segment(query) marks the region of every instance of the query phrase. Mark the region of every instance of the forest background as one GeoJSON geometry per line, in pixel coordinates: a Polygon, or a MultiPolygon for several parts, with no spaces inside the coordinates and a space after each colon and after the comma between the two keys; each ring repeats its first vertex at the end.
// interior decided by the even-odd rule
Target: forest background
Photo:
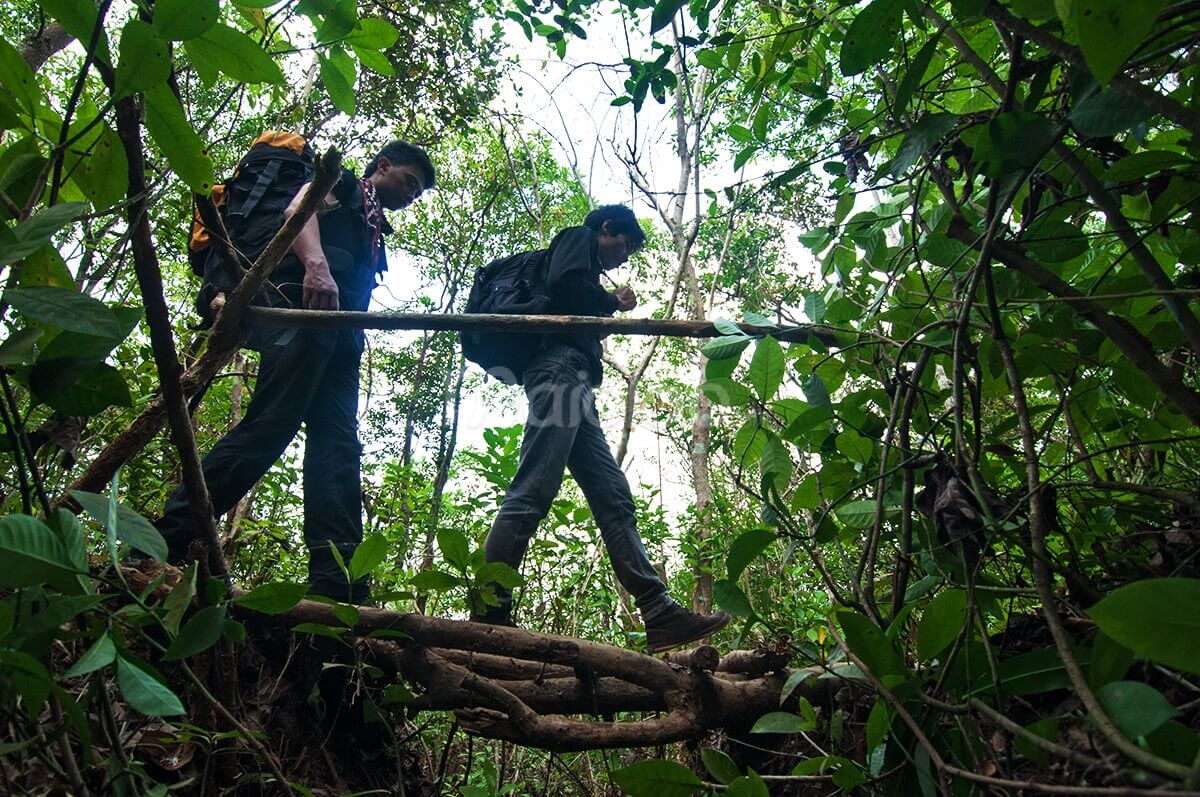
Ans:
{"type": "MultiPolygon", "coordinates": [[[[0,519],[0,789],[8,793],[616,793],[1150,794],[1200,790],[1200,589],[1197,536],[1197,255],[1200,7],[1194,2],[1087,0],[792,2],[694,0],[573,0],[465,2],[19,0],[0,10],[0,256],[5,324],[0,363],[4,519],[0,519]],[[195,480],[194,459],[240,419],[254,386],[256,355],[239,351],[235,325],[198,331],[185,245],[192,212],[264,128],[296,129],[359,169],[382,142],[401,136],[429,148],[440,186],[395,218],[391,274],[375,296],[377,309],[442,314],[461,310],[476,269],[495,257],[543,245],[599,202],[629,202],[652,228],[648,245],[623,271],[642,299],[639,316],[717,320],[714,340],[609,336],[600,404],[616,454],[634,477],[642,534],[677,596],[736,615],[717,647],[772,651],[771,699],[707,715],[684,732],[668,721],[702,691],[698,666],[659,724],[653,711],[560,709],[616,722],[571,725],[555,736],[474,670],[470,702],[439,706],[412,661],[421,624],[370,628],[374,610],[300,605],[306,552],[300,538],[302,440],[209,535],[209,559],[181,575],[116,567],[130,549],[162,559],[163,543],[148,524],[175,483],[195,480]],[[428,708],[497,707],[512,726],[428,708]],[[326,611],[289,631],[262,619],[326,611]],[[240,590],[232,599],[210,579],[226,567],[240,590]]],[[[462,362],[453,333],[374,333],[365,362],[361,408],[367,541],[347,569],[372,576],[383,609],[461,620],[492,577],[477,552],[517,461],[521,396],[462,362]]],[[[569,482],[525,560],[518,618],[525,629],[638,648],[642,628],[611,576],[586,501],[569,482]]],[[[609,693],[579,666],[562,677],[594,699],[609,693]]]]}

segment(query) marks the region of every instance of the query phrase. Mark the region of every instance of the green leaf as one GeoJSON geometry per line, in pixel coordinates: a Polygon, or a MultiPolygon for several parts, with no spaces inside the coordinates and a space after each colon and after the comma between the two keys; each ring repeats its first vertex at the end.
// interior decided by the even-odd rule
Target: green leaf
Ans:
{"type": "Polygon", "coordinates": [[[750,418],[742,426],[735,435],[734,444],[734,464],[740,468],[748,467],[759,459],[765,447],[769,434],[756,418],[750,418]]]}
{"type": "Polygon", "coordinates": [[[410,583],[420,592],[444,592],[462,584],[461,579],[445,572],[430,569],[419,572],[410,579],[410,583]]]}
{"type": "Polygon", "coordinates": [[[827,387],[819,374],[814,370],[802,385],[802,389],[808,403],[814,408],[823,408],[827,410],[832,408],[831,398],[827,387]]]}
{"type": "Polygon", "coordinates": [[[1150,32],[1159,13],[1166,4],[1166,0],[1142,0],[1132,3],[1121,0],[1073,0],[1071,7],[1077,37],[1086,63],[1099,82],[1106,85],[1117,73],[1150,32]]]}
{"type": "Polygon", "coordinates": [[[743,406],[749,402],[751,395],[749,389],[743,385],[728,378],[722,378],[704,382],[700,388],[714,403],[726,406],[743,406]]]}
{"type": "Polygon", "coordinates": [[[328,10],[322,11],[324,19],[317,31],[317,40],[322,43],[329,43],[349,35],[355,28],[358,23],[358,5],[357,0],[337,0],[329,4],[328,10]]]}
{"type": "Polygon", "coordinates": [[[220,639],[226,616],[226,606],[206,606],[195,613],[184,625],[165,653],[164,660],[171,661],[188,658],[209,649],[220,639]]]}
{"type": "Polygon", "coordinates": [[[3,299],[21,313],[25,318],[65,330],[110,338],[120,338],[122,330],[120,322],[106,305],[91,297],[72,289],[52,287],[32,287],[28,288],[11,288],[5,291],[3,299]]]}
{"type": "MultiPolygon", "coordinates": [[[[70,129],[71,136],[81,136],[68,150],[64,160],[66,171],[96,208],[107,208],[124,198],[128,188],[128,168],[126,154],[118,136],[106,122],[97,118],[100,110],[85,102],[70,129]]],[[[25,285],[25,272],[29,265],[28,259],[22,267],[22,284],[25,285]]]]}
{"type": "Polygon", "coordinates": [[[356,99],[353,86],[331,60],[323,55],[318,55],[319,70],[322,81],[331,100],[337,108],[348,115],[353,116],[356,109],[356,99]]]}
{"type": "Polygon", "coordinates": [[[78,586],[71,558],[60,540],[48,526],[35,518],[26,515],[13,514],[0,518],[0,552],[3,556],[4,566],[0,568],[0,588],[21,588],[48,583],[77,592],[78,586]]]}
{"type": "Polygon", "coordinates": [[[885,59],[895,43],[901,30],[903,3],[899,0],[873,0],[855,18],[847,29],[842,42],[839,61],[841,73],[847,77],[859,74],[880,63],[885,59]]]}
{"type": "Polygon", "coordinates": [[[292,632],[336,638],[339,638],[350,630],[347,626],[342,628],[315,623],[300,623],[292,628],[292,632]]]}
{"type": "Polygon", "coordinates": [[[1093,641],[1091,662],[1088,673],[1089,684],[1094,690],[1110,682],[1122,680],[1134,660],[1133,652],[1113,640],[1102,631],[1097,631],[1093,641]]]}
{"type": "Polygon", "coordinates": [[[361,64],[379,74],[390,77],[395,76],[396,72],[390,60],[382,52],[365,48],[355,45],[351,45],[353,51],[361,64]]]}
{"type": "Polygon", "coordinates": [[[756,558],[776,539],[776,535],[768,529],[756,528],[742,534],[732,543],[726,560],[727,576],[730,581],[736,582],[749,564],[756,558]]]}
{"type": "Polygon", "coordinates": [[[740,336],[724,336],[710,340],[701,347],[701,353],[710,360],[721,360],[738,358],[742,352],[750,343],[752,338],[742,335],[740,336]]]}
{"type": "Polygon", "coordinates": [[[347,628],[352,628],[357,625],[360,616],[358,609],[354,606],[346,604],[336,603],[330,607],[332,611],[338,621],[347,628]]]}
{"type": "Polygon", "coordinates": [[[119,59],[116,74],[116,88],[114,94],[117,98],[148,89],[156,85],[165,83],[170,73],[170,58],[166,44],[156,36],[150,25],[136,18],[128,21],[123,29],[119,47],[119,59]]]}
{"type": "Polygon", "coordinates": [[[726,754],[719,750],[711,748],[702,748],[701,753],[702,760],[706,769],[719,783],[728,784],[740,777],[741,773],[735,762],[726,754]]]}
{"type": "Polygon", "coordinates": [[[33,327],[14,331],[0,346],[0,367],[11,367],[26,364],[32,361],[36,341],[43,335],[42,330],[33,327]]]}
{"type": "Polygon", "coordinates": [[[764,486],[772,483],[781,494],[790,482],[793,468],[793,464],[788,449],[788,444],[773,434],[769,434],[760,457],[761,474],[764,486]]]}
{"type": "Polygon", "coordinates": [[[716,603],[730,614],[737,617],[754,617],[754,611],[747,596],[735,582],[724,579],[713,582],[713,596],[716,603]]]}
{"type": "Polygon", "coordinates": [[[36,390],[38,397],[60,413],[71,416],[93,416],[110,406],[132,406],[132,400],[128,388],[120,371],[112,366],[102,363],[89,370],[85,374],[68,386],[47,394],[36,390]]]}
{"type": "Polygon", "coordinates": [[[1103,174],[1103,180],[1111,182],[1122,182],[1136,180],[1178,166],[1192,166],[1195,162],[1182,154],[1164,150],[1148,150],[1129,155],[1117,161],[1103,174]]]}
{"type": "Polygon", "coordinates": [[[462,532],[452,528],[443,528],[438,530],[437,535],[438,546],[446,562],[461,571],[465,572],[469,569],[470,561],[469,545],[466,537],[462,532]]]}
{"type": "Polygon", "coordinates": [[[89,648],[71,668],[64,674],[64,678],[75,678],[98,670],[114,662],[116,658],[116,648],[108,633],[104,632],[89,648]]]}
{"type": "Polygon", "coordinates": [[[929,661],[935,658],[950,645],[962,630],[967,618],[966,591],[953,589],[943,591],[935,597],[925,609],[917,630],[917,651],[921,660],[929,661]]]}
{"type": "Polygon", "coordinates": [[[836,612],[836,619],[841,626],[847,647],[858,656],[872,673],[879,678],[890,675],[907,676],[907,670],[899,656],[880,628],[866,617],[850,609],[841,609],[836,612]]]}
{"type": "Polygon", "coordinates": [[[218,0],[157,0],[154,7],[153,29],[156,35],[163,39],[180,41],[193,39],[200,36],[217,23],[220,15],[218,0]]]}
{"type": "Polygon", "coordinates": [[[33,719],[37,718],[51,691],[52,683],[49,673],[37,659],[20,651],[0,649],[0,669],[20,697],[27,716],[33,719]]]}
{"type": "Polygon", "coordinates": [[[1011,111],[995,116],[984,128],[980,128],[974,144],[974,156],[986,166],[986,173],[993,177],[999,177],[1035,164],[1052,144],[1054,133],[1053,123],[1047,117],[1022,111],[1011,111]]]}
{"type": "Polygon", "coordinates": [[[655,759],[636,762],[629,766],[612,771],[610,775],[612,781],[626,793],[635,797],[687,797],[703,787],[702,781],[689,769],[675,762],[655,759]]]}
{"type": "MultiPolygon", "coordinates": [[[[95,30],[98,17],[97,5],[89,0],[39,0],[39,6],[62,24],[65,30],[81,43],[86,43],[90,41],[95,30]]],[[[111,57],[105,32],[101,30],[99,34],[96,54],[101,61],[111,64],[111,57]]]]}
{"type": "Polygon", "coordinates": [[[1021,234],[1020,241],[1032,254],[1045,263],[1056,263],[1068,261],[1087,252],[1089,248],[1088,240],[1077,226],[1048,218],[1043,218],[1036,221],[1021,234]]]}
{"type": "Polygon", "coordinates": [[[260,585],[236,599],[234,603],[240,606],[270,615],[282,613],[294,607],[308,593],[308,586],[304,584],[297,584],[282,582],[277,582],[260,585]]]}
{"type": "Polygon", "coordinates": [[[144,715],[156,717],[185,714],[184,708],[178,697],[154,674],[138,665],[124,655],[117,656],[117,679],[121,694],[128,705],[144,715]]]}
{"type": "Polygon", "coordinates": [[[864,465],[870,462],[874,452],[874,441],[864,437],[852,429],[848,429],[837,436],[836,441],[837,449],[850,460],[864,465]]]}
{"type": "Polygon", "coordinates": [[[283,72],[273,58],[257,43],[243,32],[222,24],[211,26],[203,35],[186,42],[185,48],[192,59],[226,75],[237,82],[282,84],[286,82],[283,72]]]}
{"type": "Polygon", "coordinates": [[[19,223],[12,231],[15,241],[6,245],[0,255],[0,266],[7,265],[17,262],[34,253],[46,245],[57,232],[70,223],[87,210],[86,203],[69,202],[52,206],[19,223]]]}
{"type": "Polygon", "coordinates": [[[771,733],[792,734],[812,730],[815,726],[799,715],[788,712],[770,712],[757,720],[751,729],[750,733],[771,733]]]}
{"type": "Polygon", "coordinates": [[[1152,751],[1168,760],[1191,768],[1200,752],[1200,737],[1187,726],[1179,722],[1171,720],[1148,736],[1147,741],[1152,751]]]}
{"type": "Polygon", "coordinates": [[[1153,110],[1139,100],[1110,87],[1103,90],[1091,93],[1074,107],[1069,116],[1070,121],[1077,131],[1085,136],[1092,137],[1114,136],[1151,118],[1154,114],[1153,110]]]}
{"type": "Polygon", "coordinates": [[[652,11],[650,31],[651,35],[655,33],[668,25],[677,13],[687,4],[687,0],[657,0],[652,11]]]}
{"type": "Polygon", "coordinates": [[[781,706],[790,698],[792,694],[806,679],[815,674],[813,670],[809,669],[803,669],[799,670],[794,670],[790,673],[781,690],[779,702],[781,706]]]}
{"type": "MultiPolygon", "coordinates": [[[[159,561],[166,562],[168,554],[167,545],[160,532],[147,520],[131,508],[122,503],[117,506],[116,533],[118,538],[159,561]]],[[[103,526],[110,526],[109,496],[78,490],[69,490],[70,495],[91,515],[103,526]]]]}
{"type": "Polygon", "coordinates": [[[890,723],[887,706],[883,698],[877,698],[868,716],[866,724],[866,747],[868,754],[872,751],[883,741],[890,729],[890,723]]]}
{"type": "Polygon", "coordinates": [[[348,566],[350,580],[357,580],[371,573],[385,558],[388,548],[388,540],[381,534],[373,534],[362,542],[356,549],[348,566]]]}
{"type": "Polygon", "coordinates": [[[1086,611],[1103,632],[1138,655],[1193,674],[1200,674],[1200,656],[1195,655],[1200,648],[1200,613],[1180,609],[1200,606],[1200,579],[1182,578],[1157,578],[1133,582],[1115,590],[1086,611]]]}
{"type": "Polygon", "coordinates": [[[193,191],[206,195],[211,191],[214,178],[213,164],[204,144],[187,118],[177,98],[165,84],[146,91],[145,96],[145,108],[146,126],[156,144],[166,157],[168,164],[193,191]]]}
{"type": "Polygon", "coordinates": [[[1180,714],[1158,690],[1144,683],[1132,681],[1116,681],[1107,684],[1096,691],[1096,696],[1104,710],[1125,735],[1135,740],[1139,737],[1147,735],[1180,714]]]}
{"type": "Polygon", "coordinates": [[[345,38],[345,42],[355,47],[360,47],[377,51],[392,47],[396,42],[399,36],[399,32],[391,23],[379,18],[367,18],[359,21],[357,27],[345,38]]]}
{"type": "Polygon", "coordinates": [[[14,97],[23,111],[32,116],[42,104],[42,92],[38,86],[33,72],[19,52],[10,44],[0,37],[0,82],[14,97]]]}
{"type": "Polygon", "coordinates": [[[907,71],[897,88],[893,107],[896,114],[903,115],[929,67],[940,40],[940,34],[931,37],[922,47],[910,62],[907,71]]]}
{"type": "Polygon", "coordinates": [[[755,138],[761,142],[766,142],[769,117],[770,113],[770,105],[766,103],[762,103],[756,112],[752,124],[752,130],[755,138]]]}
{"type": "Polygon", "coordinates": [[[772,399],[782,383],[785,367],[785,357],[781,346],[773,337],[767,336],[758,341],[748,369],[747,378],[760,400],[766,402],[772,399]]]}
{"type": "Polygon", "coordinates": [[[876,501],[872,499],[861,499],[840,504],[835,511],[838,518],[851,528],[860,529],[872,528],[876,506],[876,501]]]}
{"type": "Polygon", "coordinates": [[[928,151],[954,129],[958,121],[958,116],[948,113],[931,113],[925,115],[907,131],[896,154],[888,164],[879,171],[898,177],[905,173],[928,151]]]}
{"type": "Polygon", "coordinates": [[[509,589],[514,589],[524,584],[524,579],[515,569],[503,562],[486,563],[475,571],[475,581],[480,584],[495,583],[509,589]]]}

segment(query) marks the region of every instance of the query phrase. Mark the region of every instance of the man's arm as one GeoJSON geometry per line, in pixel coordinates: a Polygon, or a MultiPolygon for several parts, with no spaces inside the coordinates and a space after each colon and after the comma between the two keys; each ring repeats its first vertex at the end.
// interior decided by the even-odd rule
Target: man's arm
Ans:
{"type": "MultiPolygon", "coordinates": [[[[292,250],[306,269],[302,284],[303,294],[303,304],[306,309],[321,310],[339,310],[339,290],[331,275],[329,265],[322,248],[317,215],[312,214],[293,243],[292,250]]],[[[311,183],[303,186],[292,200],[285,212],[285,218],[290,217],[298,208],[311,183]]],[[[325,201],[333,201],[332,192],[325,201]]]]}

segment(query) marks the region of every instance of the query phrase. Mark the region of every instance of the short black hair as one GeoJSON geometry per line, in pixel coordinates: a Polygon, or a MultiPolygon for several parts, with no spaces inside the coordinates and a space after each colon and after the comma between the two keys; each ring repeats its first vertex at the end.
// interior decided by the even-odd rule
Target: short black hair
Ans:
{"type": "Polygon", "coordinates": [[[426,190],[435,186],[435,172],[433,164],[428,155],[422,148],[403,140],[394,140],[381,148],[365,169],[363,177],[369,177],[376,171],[380,158],[386,157],[390,163],[397,166],[410,164],[418,166],[424,173],[426,178],[426,190]]]}
{"type": "Polygon", "coordinates": [[[584,220],[584,225],[598,234],[606,221],[608,224],[609,232],[614,235],[626,235],[631,252],[639,250],[643,245],[646,238],[645,234],[632,210],[625,205],[601,205],[588,213],[584,220]]]}

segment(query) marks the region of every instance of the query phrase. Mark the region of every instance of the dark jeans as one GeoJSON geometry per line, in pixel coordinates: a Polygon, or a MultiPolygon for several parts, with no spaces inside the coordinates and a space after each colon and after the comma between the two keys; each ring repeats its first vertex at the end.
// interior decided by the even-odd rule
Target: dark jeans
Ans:
{"type": "MultiPolygon", "coordinates": [[[[357,430],[360,349],[352,336],[328,331],[301,331],[284,344],[263,347],[256,388],[243,420],[220,440],[202,462],[215,514],[227,513],[276,462],[304,424],[306,435],[303,469],[304,515],[304,538],[310,552],[309,581],[313,593],[360,604],[370,596],[365,579],[349,585],[328,547],[332,541],[347,564],[362,538],[360,447],[357,430]]],[[[184,559],[196,529],[182,485],[171,493],[158,526],[167,541],[172,560],[184,559]]]]}
{"type": "MultiPolygon", "coordinates": [[[[559,345],[542,352],[524,372],[523,379],[529,406],[517,472],[509,487],[484,546],[487,562],[500,561],[518,569],[540,521],[548,514],[567,467],[584,493],[598,526],[618,580],[633,597],[645,621],[656,616],[673,605],[664,584],[650,562],[636,527],[635,507],[627,479],[614,458],[597,419],[593,389],[588,380],[588,359],[574,348],[559,345]]],[[[503,610],[511,604],[511,592],[497,586],[503,610]]]]}

